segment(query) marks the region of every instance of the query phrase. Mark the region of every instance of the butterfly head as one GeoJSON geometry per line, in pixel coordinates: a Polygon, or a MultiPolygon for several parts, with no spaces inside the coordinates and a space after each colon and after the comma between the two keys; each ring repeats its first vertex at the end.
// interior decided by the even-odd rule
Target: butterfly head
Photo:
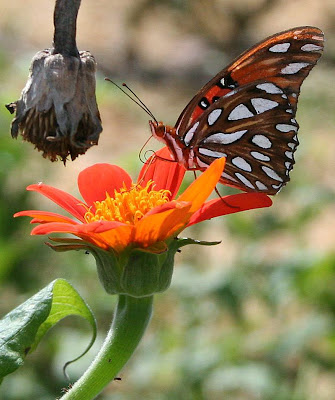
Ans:
{"type": "Polygon", "coordinates": [[[153,137],[162,142],[165,144],[167,143],[168,139],[167,137],[171,130],[171,128],[163,124],[163,122],[151,121],[149,121],[149,123],[151,131],[153,137]]]}

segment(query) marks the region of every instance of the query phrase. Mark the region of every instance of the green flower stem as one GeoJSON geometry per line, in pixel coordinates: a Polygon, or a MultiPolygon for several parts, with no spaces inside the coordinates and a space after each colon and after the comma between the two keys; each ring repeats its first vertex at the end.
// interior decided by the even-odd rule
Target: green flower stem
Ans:
{"type": "Polygon", "coordinates": [[[99,394],[106,385],[114,379],[132,355],[140,341],[147,327],[151,317],[152,312],[153,296],[140,298],[136,298],[124,295],[120,295],[112,324],[104,343],[98,354],[86,372],[60,400],[92,400],[99,394]]]}

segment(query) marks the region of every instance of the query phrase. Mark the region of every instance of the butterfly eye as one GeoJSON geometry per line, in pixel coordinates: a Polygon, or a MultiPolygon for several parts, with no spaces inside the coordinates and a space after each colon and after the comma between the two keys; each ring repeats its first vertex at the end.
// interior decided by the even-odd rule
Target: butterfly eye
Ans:
{"type": "Polygon", "coordinates": [[[166,133],[166,127],[162,122],[150,121],[149,122],[149,123],[151,131],[152,134],[155,138],[160,139],[164,138],[166,133]]]}

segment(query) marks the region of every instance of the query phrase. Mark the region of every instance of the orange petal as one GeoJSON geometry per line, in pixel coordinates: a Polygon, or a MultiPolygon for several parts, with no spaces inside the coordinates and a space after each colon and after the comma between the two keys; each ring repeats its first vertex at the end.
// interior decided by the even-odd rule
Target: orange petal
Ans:
{"type": "Polygon", "coordinates": [[[83,201],[79,200],[73,196],[63,191],[47,185],[41,183],[39,184],[35,184],[27,186],[27,190],[31,191],[35,191],[45,196],[60,206],[71,214],[79,220],[84,222],[84,216],[87,210],[83,206],[83,201]]]}
{"type": "Polygon", "coordinates": [[[191,203],[189,202],[172,201],[167,203],[166,203],[159,206],[155,207],[145,214],[145,217],[147,217],[153,214],[161,213],[169,210],[177,208],[181,208],[181,206],[186,206],[191,203]]]}
{"type": "Polygon", "coordinates": [[[181,203],[177,202],[178,206],[176,208],[160,213],[158,213],[143,217],[135,226],[135,231],[133,240],[135,244],[141,244],[145,247],[150,246],[156,242],[163,241],[180,231],[188,222],[191,215],[189,211],[192,205],[186,202],[181,203]]]}
{"type": "Polygon", "coordinates": [[[117,227],[127,225],[120,222],[110,221],[96,221],[91,223],[85,224],[78,224],[74,225],[67,223],[55,222],[51,222],[39,225],[32,230],[31,235],[41,235],[58,232],[64,232],[76,234],[86,234],[99,233],[114,229],[117,227]]]}
{"type": "Polygon", "coordinates": [[[184,193],[179,196],[178,201],[188,201],[192,202],[192,206],[189,212],[194,212],[200,208],[212,192],[219,180],[224,169],[226,159],[224,157],[214,161],[207,169],[207,170],[200,175],[185,191],[184,193]]]}
{"type": "Polygon", "coordinates": [[[102,221],[97,221],[89,224],[79,224],[75,226],[70,224],[53,222],[40,225],[34,228],[31,233],[33,235],[42,235],[60,232],[73,234],[88,242],[92,243],[104,249],[112,248],[116,251],[121,251],[130,244],[134,227],[129,225],[118,222],[102,221]]]}
{"type": "Polygon", "coordinates": [[[238,212],[253,209],[259,208],[268,207],[272,205],[272,200],[266,195],[262,193],[241,193],[233,195],[227,196],[220,198],[214,199],[206,203],[197,211],[193,214],[188,225],[189,226],[199,222],[220,216],[238,212]]]}
{"type": "Polygon", "coordinates": [[[106,191],[112,198],[114,195],[114,191],[123,187],[124,183],[129,190],[133,181],[127,172],[118,166],[105,163],[98,163],[81,171],[78,177],[78,184],[79,190],[83,198],[89,206],[92,206],[94,201],[101,201],[106,199],[106,191]]]}
{"type": "Polygon", "coordinates": [[[134,226],[126,224],[125,225],[114,228],[116,229],[109,230],[105,232],[96,234],[95,237],[99,240],[103,240],[104,243],[107,243],[108,247],[119,253],[123,251],[127,247],[132,244],[133,240],[134,226]]]}
{"type": "Polygon", "coordinates": [[[173,199],[177,194],[185,173],[185,168],[174,161],[172,156],[167,147],[164,147],[156,152],[154,156],[150,157],[149,159],[142,168],[138,178],[138,182],[141,186],[145,186],[149,180],[153,180],[155,184],[154,190],[166,189],[171,192],[170,198],[173,199]],[[164,161],[166,160],[172,160],[170,161],[164,161]]]}
{"type": "Polygon", "coordinates": [[[14,214],[14,217],[27,216],[31,217],[34,219],[30,222],[32,223],[36,223],[55,222],[61,222],[73,224],[78,224],[77,222],[65,216],[55,213],[36,210],[25,210],[27,211],[22,211],[14,214]]]}

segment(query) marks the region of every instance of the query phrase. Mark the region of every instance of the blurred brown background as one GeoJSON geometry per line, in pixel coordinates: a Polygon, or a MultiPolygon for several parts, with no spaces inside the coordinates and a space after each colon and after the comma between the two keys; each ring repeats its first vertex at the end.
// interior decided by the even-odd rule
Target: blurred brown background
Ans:
{"type": "MultiPolygon", "coordinates": [[[[78,16],[77,41],[79,50],[91,50],[98,63],[97,97],[104,129],[99,144],[66,166],[44,160],[28,143],[9,138],[11,116],[3,106],[0,112],[1,131],[0,142],[1,217],[0,246],[0,314],[3,315],[57,277],[68,279],[79,291],[95,312],[102,338],[110,322],[115,300],[105,294],[97,281],[93,258],[80,254],[55,254],[44,245],[42,237],[29,237],[29,220],[12,221],[12,213],[31,208],[59,211],[50,202],[24,190],[27,184],[42,181],[77,195],[76,178],[79,171],[96,162],[116,163],[136,176],[141,166],[137,155],[149,134],[146,114],[103,78],[107,76],[118,83],[127,82],[161,121],[173,125],[187,102],[209,79],[245,49],[269,35],[295,26],[308,25],[318,26],[325,32],[326,44],[323,56],[302,87],[297,116],[300,127],[300,144],[290,182],[274,200],[272,209],[253,211],[207,222],[185,232],[190,237],[206,240],[223,240],[216,248],[187,248],[177,258],[174,279],[170,290],[156,297],[155,313],[148,333],[134,357],[122,374],[123,380],[110,385],[100,399],[205,400],[219,399],[246,400],[331,400],[335,398],[335,207],[334,203],[335,133],[334,105],[335,101],[335,2],[331,0],[312,1],[264,0],[167,0],[147,1],[83,0],[78,16]]],[[[51,45],[53,32],[52,18],[54,1],[0,0],[0,104],[16,100],[25,84],[31,59],[36,52],[51,45]]],[[[89,340],[88,328],[84,322],[68,319],[53,330],[20,370],[6,378],[0,390],[0,398],[7,400],[54,399],[66,384],[61,371],[63,363],[79,354],[89,340]]],[[[73,380],[80,374],[98,349],[98,344],[85,358],[68,369],[73,380]]],[[[160,148],[152,140],[146,149],[160,148]]]]}

